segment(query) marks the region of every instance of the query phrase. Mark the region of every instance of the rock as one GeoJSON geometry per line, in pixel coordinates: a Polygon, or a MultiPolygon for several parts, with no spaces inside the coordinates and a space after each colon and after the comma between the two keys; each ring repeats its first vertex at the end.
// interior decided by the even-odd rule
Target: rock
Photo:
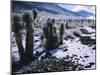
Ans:
{"type": "Polygon", "coordinates": [[[35,40],[35,42],[38,42],[40,40],[35,40]]]}
{"type": "Polygon", "coordinates": [[[85,60],[81,60],[84,62],[85,62],[85,60]]]}
{"type": "Polygon", "coordinates": [[[76,58],[74,59],[79,61],[81,59],[78,58],[76,58]]]}
{"type": "Polygon", "coordinates": [[[82,58],[84,57],[80,56],[81,59],[84,59],[82,58]]]}
{"type": "Polygon", "coordinates": [[[68,51],[68,49],[64,49],[63,51],[66,52],[64,51],[68,51]]]}
{"type": "Polygon", "coordinates": [[[33,36],[37,36],[36,37],[40,35],[41,34],[36,34],[33,36]]]}
{"type": "Polygon", "coordinates": [[[95,45],[92,49],[96,50],[96,46],[95,45]]]}
{"type": "Polygon", "coordinates": [[[82,44],[88,45],[92,46],[90,45],[96,44],[96,40],[95,39],[91,39],[90,36],[84,36],[80,37],[80,40],[82,44]]]}
{"type": "Polygon", "coordinates": [[[87,56],[84,56],[84,58],[88,58],[90,56],[85,55],[87,56]]]}
{"type": "Polygon", "coordinates": [[[96,29],[96,25],[91,25],[93,26],[88,26],[91,27],[92,29],[96,29]]]}
{"type": "Polygon", "coordinates": [[[63,38],[66,40],[71,39],[75,39],[75,36],[73,35],[69,34],[65,36],[67,37],[63,38]]]}
{"type": "Polygon", "coordinates": [[[84,29],[80,29],[83,34],[89,34],[88,30],[84,29]]]}
{"type": "Polygon", "coordinates": [[[88,63],[91,65],[92,65],[96,64],[93,62],[88,63]]]}
{"type": "Polygon", "coordinates": [[[80,49],[79,47],[78,49],[80,49]]]}
{"type": "Polygon", "coordinates": [[[92,51],[91,53],[93,53],[92,51]]]}
{"type": "Polygon", "coordinates": [[[76,37],[80,37],[82,35],[78,32],[73,32],[73,33],[76,37]]]}
{"type": "Polygon", "coordinates": [[[77,57],[77,55],[73,54],[72,55],[73,57],[77,57]]]}
{"type": "Polygon", "coordinates": [[[15,44],[17,42],[13,41],[12,40],[12,44],[15,44]]]}
{"type": "Polygon", "coordinates": [[[91,65],[87,65],[87,66],[84,67],[86,68],[91,68],[91,65]]]}

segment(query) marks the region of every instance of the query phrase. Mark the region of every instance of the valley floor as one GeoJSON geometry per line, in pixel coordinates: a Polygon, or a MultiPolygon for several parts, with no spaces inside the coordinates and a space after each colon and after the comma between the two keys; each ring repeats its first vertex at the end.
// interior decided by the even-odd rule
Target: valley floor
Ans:
{"type": "MultiPolygon", "coordinates": [[[[59,46],[59,47],[55,49],[50,51],[50,52],[52,56],[53,57],[57,57],[55,58],[60,60],[64,58],[69,57],[69,59],[66,59],[66,61],[73,60],[71,61],[82,65],[84,69],[95,69],[96,67],[96,60],[95,62],[96,58],[96,44],[94,44],[94,41],[96,42],[95,38],[96,40],[95,34],[96,36],[95,31],[96,30],[89,27],[85,27],[83,28],[89,30],[87,31],[92,33],[90,34],[83,34],[82,32],[81,37],[86,37],[85,38],[89,37],[93,40],[89,40],[86,42],[91,41],[89,44],[83,44],[81,39],[80,38],[80,37],[75,37],[74,39],[68,38],[67,37],[67,31],[65,31],[63,42],[63,44],[59,46]],[[92,42],[93,44],[91,44],[92,42]]],[[[34,47],[33,54],[36,54],[38,52],[40,53],[44,51],[45,50],[43,46],[43,44],[41,40],[41,33],[42,33],[41,29],[36,28],[38,29],[35,30],[34,41],[34,47]]],[[[12,43],[12,61],[15,63],[19,61],[20,59],[18,52],[18,50],[15,40],[13,33],[12,31],[12,41],[11,39],[12,43]]],[[[25,34],[26,36],[25,31],[24,29],[22,32],[23,44],[24,48],[25,46],[25,34]]],[[[41,61],[43,56],[45,56],[45,52],[39,56],[38,57],[37,61],[41,61]]],[[[35,61],[31,62],[34,63],[34,62],[35,61]]]]}

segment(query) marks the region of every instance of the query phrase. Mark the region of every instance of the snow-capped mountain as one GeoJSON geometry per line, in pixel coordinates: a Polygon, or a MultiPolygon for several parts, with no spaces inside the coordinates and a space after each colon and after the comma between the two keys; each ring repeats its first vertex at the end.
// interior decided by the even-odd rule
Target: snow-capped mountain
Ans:
{"type": "Polygon", "coordinates": [[[35,2],[31,3],[18,1],[17,3],[17,1],[13,1],[12,5],[13,3],[12,8],[12,12],[20,12],[20,10],[23,10],[28,9],[26,10],[36,8],[41,11],[44,11],[49,12],[55,14],[62,14],[70,16],[81,16],[76,13],[69,10],[65,9],[61,7],[56,4],[52,3],[43,3],[35,2]]]}
{"type": "Polygon", "coordinates": [[[85,17],[94,16],[94,14],[90,12],[83,10],[79,11],[77,13],[82,16],[85,17]]]}
{"type": "Polygon", "coordinates": [[[61,14],[71,16],[78,17],[82,17],[86,18],[91,16],[93,19],[95,17],[94,13],[87,11],[83,10],[77,11],[68,10],[62,7],[61,7],[58,5],[54,3],[47,3],[33,2],[28,2],[16,1],[12,1],[12,12],[18,13],[23,10],[28,10],[36,8],[41,11],[45,11],[53,14],[61,14]]]}
{"type": "Polygon", "coordinates": [[[75,6],[71,11],[75,12],[83,16],[84,17],[86,17],[88,19],[95,19],[95,6],[82,6],[78,5],[80,6],[75,6]]]}

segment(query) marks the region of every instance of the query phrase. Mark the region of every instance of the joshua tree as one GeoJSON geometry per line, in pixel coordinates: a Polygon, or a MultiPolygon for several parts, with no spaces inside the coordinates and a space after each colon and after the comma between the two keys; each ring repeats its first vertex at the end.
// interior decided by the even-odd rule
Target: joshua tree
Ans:
{"type": "Polygon", "coordinates": [[[60,31],[60,44],[64,43],[63,42],[63,38],[64,30],[64,24],[61,24],[60,31]]]}
{"type": "Polygon", "coordinates": [[[21,23],[21,19],[19,15],[15,15],[14,14],[13,19],[12,29],[15,35],[16,42],[18,47],[18,51],[20,56],[20,61],[23,61],[24,59],[24,48],[23,48],[21,36],[20,31],[21,23]]]}
{"type": "Polygon", "coordinates": [[[66,29],[69,29],[68,23],[65,24],[66,29]]]}
{"type": "Polygon", "coordinates": [[[56,48],[58,45],[58,38],[56,32],[56,28],[53,26],[55,22],[54,18],[53,20],[49,21],[48,20],[46,25],[48,26],[44,27],[43,32],[44,32],[44,36],[46,39],[45,48],[48,50],[56,48]]]}
{"type": "Polygon", "coordinates": [[[37,10],[33,10],[32,12],[30,11],[25,12],[23,16],[23,21],[25,22],[26,26],[26,32],[27,30],[26,35],[26,44],[25,51],[26,59],[30,61],[33,59],[33,44],[34,36],[33,38],[34,33],[33,35],[34,31],[33,26],[35,20],[37,16],[37,10]]]}
{"type": "Polygon", "coordinates": [[[25,51],[26,59],[30,61],[31,59],[32,61],[33,55],[33,26],[32,28],[33,24],[33,19],[32,15],[33,17],[32,12],[25,12],[23,16],[23,21],[25,22],[26,26],[26,32],[27,30],[26,35],[26,44],[25,51]]]}
{"type": "Polygon", "coordinates": [[[35,10],[32,10],[33,14],[33,19],[35,20],[38,14],[38,13],[37,9],[33,9],[35,10]]]}

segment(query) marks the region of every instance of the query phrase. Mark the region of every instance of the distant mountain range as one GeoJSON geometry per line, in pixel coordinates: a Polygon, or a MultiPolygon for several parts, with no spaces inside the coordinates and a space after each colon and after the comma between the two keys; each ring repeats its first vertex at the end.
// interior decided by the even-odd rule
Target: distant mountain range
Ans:
{"type": "Polygon", "coordinates": [[[16,1],[12,1],[12,12],[15,13],[20,13],[21,10],[30,10],[36,8],[40,11],[44,11],[54,14],[61,14],[71,16],[80,17],[84,17],[84,18],[92,16],[92,17],[96,17],[95,16],[93,13],[83,10],[77,11],[77,12],[65,9],[54,3],[48,3],[34,2],[30,2],[16,1]]]}

